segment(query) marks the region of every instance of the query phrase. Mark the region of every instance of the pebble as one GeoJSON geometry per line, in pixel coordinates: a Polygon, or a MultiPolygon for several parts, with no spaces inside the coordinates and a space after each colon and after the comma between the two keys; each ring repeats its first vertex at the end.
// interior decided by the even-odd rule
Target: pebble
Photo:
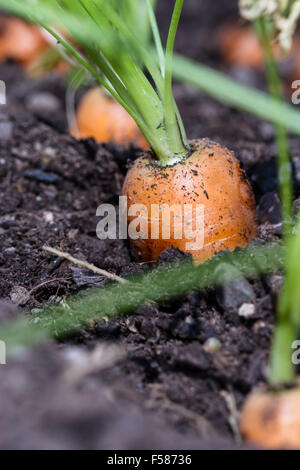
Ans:
{"type": "Polygon", "coordinates": [[[5,215],[5,216],[0,217],[0,226],[4,229],[8,229],[13,224],[15,220],[14,216],[5,215]]]}
{"type": "Polygon", "coordinates": [[[11,291],[10,294],[10,298],[11,300],[14,304],[22,306],[26,304],[30,297],[29,293],[26,288],[25,288],[22,286],[14,286],[11,291]]]}
{"type": "Polygon", "coordinates": [[[43,155],[47,157],[54,158],[57,154],[57,150],[54,148],[50,146],[46,147],[43,151],[43,155]]]}
{"type": "Polygon", "coordinates": [[[31,314],[36,315],[42,312],[43,310],[38,308],[34,308],[31,310],[31,314]]]}
{"type": "Polygon", "coordinates": [[[52,212],[48,211],[44,211],[43,213],[43,217],[46,223],[52,224],[54,221],[54,216],[52,212]]]}
{"type": "Polygon", "coordinates": [[[49,304],[59,304],[57,303],[61,302],[62,298],[61,297],[56,295],[51,295],[53,296],[50,296],[47,302],[49,304]]]}
{"type": "Polygon", "coordinates": [[[187,318],[186,316],[185,323],[189,325],[193,325],[195,322],[195,321],[192,316],[189,315],[187,318]]]}
{"type": "Polygon", "coordinates": [[[57,189],[53,186],[48,186],[43,192],[46,197],[51,199],[55,199],[57,196],[57,189]]]}
{"type": "Polygon", "coordinates": [[[254,304],[250,303],[245,303],[243,304],[242,304],[238,311],[239,316],[246,318],[249,318],[255,314],[256,310],[256,308],[254,304]]]}
{"type": "Polygon", "coordinates": [[[77,229],[71,229],[68,233],[68,235],[67,235],[70,240],[75,240],[79,232],[79,230],[77,229]]]}
{"type": "Polygon", "coordinates": [[[53,184],[59,181],[59,177],[56,173],[46,172],[40,169],[35,169],[33,170],[26,170],[24,173],[25,177],[29,179],[44,183],[53,184]]]}
{"type": "Polygon", "coordinates": [[[253,326],[253,330],[255,333],[262,329],[266,328],[268,326],[269,329],[270,327],[270,325],[267,325],[264,321],[260,320],[256,322],[255,322],[253,326]]]}
{"type": "Polygon", "coordinates": [[[275,225],[281,223],[281,208],[279,196],[276,192],[269,192],[264,194],[260,200],[257,211],[259,218],[261,222],[268,222],[275,225]]]}
{"type": "Polygon", "coordinates": [[[58,98],[52,94],[47,92],[37,92],[39,93],[34,93],[29,96],[26,102],[27,108],[34,113],[53,113],[57,112],[60,108],[60,102],[58,98]]]}
{"type": "Polygon", "coordinates": [[[222,284],[217,294],[217,300],[220,306],[225,310],[238,310],[240,306],[246,303],[252,303],[255,298],[255,294],[253,289],[249,282],[243,277],[237,268],[227,263],[221,263],[217,268],[216,275],[222,283],[222,284]],[[230,281],[230,275],[235,275],[235,281],[230,281]]]}
{"type": "Polygon", "coordinates": [[[267,280],[268,284],[273,294],[277,294],[279,293],[284,281],[284,277],[282,275],[278,274],[274,274],[269,276],[268,275],[267,280]]]}
{"type": "Polygon", "coordinates": [[[218,351],[220,349],[221,345],[220,341],[216,338],[215,337],[211,337],[206,340],[203,346],[204,350],[209,353],[214,353],[218,351]]]}
{"type": "Polygon", "coordinates": [[[9,254],[11,253],[15,253],[16,250],[15,247],[11,246],[11,247],[6,248],[4,251],[9,254]]]}

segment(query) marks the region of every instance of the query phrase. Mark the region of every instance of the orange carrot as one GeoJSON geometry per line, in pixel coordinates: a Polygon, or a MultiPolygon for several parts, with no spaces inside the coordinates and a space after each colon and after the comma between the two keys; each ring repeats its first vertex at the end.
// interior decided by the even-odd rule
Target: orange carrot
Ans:
{"type": "MultiPolygon", "coordinates": [[[[230,25],[223,28],[219,35],[219,45],[221,54],[226,63],[231,65],[245,67],[253,69],[258,69],[263,67],[264,61],[264,53],[258,38],[252,27],[236,25],[230,25]]],[[[281,50],[279,44],[274,44],[273,49],[277,62],[286,58],[286,57],[281,50]]],[[[295,39],[291,50],[288,56],[289,58],[294,56],[298,45],[298,40],[295,39]]]]}
{"type": "MultiPolygon", "coordinates": [[[[147,209],[147,217],[150,216],[153,204],[173,206],[178,205],[182,208],[181,215],[172,212],[170,220],[170,239],[163,239],[161,229],[158,239],[151,238],[131,240],[131,246],[137,258],[143,261],[157,260],[161,252],[171,246],[193,254],[195,262],[202,262],[213,256],[218,251],[227,249],[233,250],[237,247],[246,246],[257,234],[257,228],[255,220],[255,205],[254,198],[250,185],[233,154],[220,145],[206,139],[191,142],[192,153],[186,158],[175,164],[167,166],[160,166],[159,162],[153,159],[151,153],[146,153],[137,160],[127,174],[123,189],[123,195],[128,196],[128,209],[135,204],[143,204],[147,209]],[[196,230],[197,207],[202,206],[204,211],[204,245],[197,249],[189,249],[187,244],[191,242],[190,236],[183,236],[179,239],[175,239],[175,230],[180,228],[184,234],[184,206],[189,204],[193,207],[193,214],[190,220],[192,230],[196,230]]],[[[159,217],[161,227],[163,214],[161,210],[159,217]]],[[[129,216],[128,225],[134,219],[129,216]]],[[[152,225],[147,218],[148,226],[152,225]]]]}
{"type": "Polygon", "coordinates": [[[32,25],[14,17],[0,17],[0,62],[8,59],[12,59],[16,61],[26,68],[28,67],[47,49],[48,45],[40,30],[36,25],[32,25]]]}
{"type": "Polygon", "coordinates": [[[241,431],[245,439],[262,447],[271,449],[288,448],[300,449],[300,388],[296,388],[279,392],[261,393],[257,392],[250,395],[246,401],[243,411],[241,421],[241,431]]]}
{"type": "Polygon", "coordinates": [[[70,131],[73,136],[80,139],[92,137],[97,141],[102,142],[107,142],[112,141],[127,146],[133,143],[144,149],[148,149],[149,145],[132,118],[122,106],[103,92],[101,88],[97,87],[90,90],[83,98],[80,104],[77,112],[76,123],[72,124],[70,131]]]}

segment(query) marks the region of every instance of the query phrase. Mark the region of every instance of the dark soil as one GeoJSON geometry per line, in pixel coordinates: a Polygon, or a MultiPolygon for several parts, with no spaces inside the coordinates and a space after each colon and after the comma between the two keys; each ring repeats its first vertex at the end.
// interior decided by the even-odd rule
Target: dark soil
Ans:
{"type": "MultiPolygon", "coordinates": [[[[0,395],[0,448],[116,448],[123,449],[146,448],[228,448],[242,445],[238,430],[239,411],[248,392],[265,380],[266,366],[275,316],[275,304],[282,277],[274,274],[251,282],[242,277],[235,282],[207,292],[194,292],[173,302],[145,307],[131,316],[108,322],[101,322],[91,331],[82,331],[73,339],[62,344],[51,343],[24,353],[1,368],[0,395]],[[251,315],[246,317],[244,304],[251,304],[251,315]],[[95,355],[102,351],[106,359],[95,361],[95,355]],[[214,353],[212,348],[217,342],[220,348],[214,353]]],[[[53,75],[39,80],[26,79],[16,64],[8,62],[0,66],[0,78],[7,83],[8,105],[0,108],[0,300],[0,321],[5,320],[62,300],[74,292],[106,281],[42,250],[45,242],[121,276],[147,269],[147,265],[135,262],[125,241],[100,241],[96,236],[96,209],[102,202],[117,203],[128,163],[140,153],[138,149],[125,150],[113,144],[102,145],[90,140],[78,142],[67,134],[64,109],[65,87],[62,79],[53,75]]],[[[208,137],[224,144],[234,151],[253,184],[257,201],[257,212],[261,240],[279,239],[281,233],[280,210],[277,192],[274,133],[271,126],[220,104],[185,86],[175,84],[175,93],[190,137],[208,137]]],[[[227,0],[211,2],[187,0],[177,47],[182,52],[223,69],[212,39],[219,24],[233,17],[237,2],[227,0]]],[[[295,170],[295,196],[300,190],[299,157],[299,139],[291,138],[291,147],[295,170]]],[[[163,26],[168,18],[164,1],[159,15],[163,26]]],[[[160,261],[173,260],[179,254],[171,249],[160,261]]],[[[264,88],[259,72],[254,79],[264,88]]]]}

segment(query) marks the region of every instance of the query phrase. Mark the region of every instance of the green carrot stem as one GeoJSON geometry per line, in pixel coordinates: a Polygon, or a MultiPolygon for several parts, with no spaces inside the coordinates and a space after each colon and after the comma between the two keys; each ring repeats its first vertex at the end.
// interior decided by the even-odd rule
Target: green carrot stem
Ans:
{"type": "Polygon", "coordinates": [[[167,133],[169,146],[172,153],[172,162],[180,161],[188,152],[183,143],[179,127],[177,121],[173,95],[172,90],[172,73],[173,55],[175,39],[179,21],[180,18],[184,0],[176,0],[169,31],[166,49],[165,60],[165,71],[164,94],[165,118],[166,129],[167,133]]]}
{"type": "Polygon", "coordinates": [[[269,381],[273,384],[283,383],[292,381],[295,373],[294,366],[292,362],[292,355],[293,351],[291,347],[293,342],[295,339],[295,329],[293,324],[288,321],[284,321],[279,318],[274,335],[271,356],[270,362],[269,381]]]}
{"type": "MultiPolygon", "coordinates": [[[[271,383],[279,383],[291,381],[294,376],[294,366],[291,359],[292,355],[291,345],[297,334],[297,326],[293,320],[292,313],[294,305],[293,298],[288,299],[287,296],[291,276],[294,274],[289,262],[289,255],[294,248],[293,244],[294,242],[291,238],[292,212],[292,189],[291,166],[289,151],[288,137],[286,127],[278,122],[275,126],[276,143],[278,151],[278,168],[279,190],[280,195],[283,225],[283,236],[284,240],[287,245],[286,278],[277,311],[277,318],[270,358],[270,368],[269,379],[271,383]]],[[[266,74],[270,92],[275,101],[274,111],[278,116],[282,112],[283,102],[283,95],[280,77],[272,46],[272,40],[269,30],[269,26],[266,18],[259,18],[255,24],[257,33],[264,51],[266,68],[266,74]]]]}
{"type": "MultiPolygon", "coordinates": [[[[285,239],[290,235],[292,218],[292,188],[291,167],[288,138],[286,127],[278,122],[275,125],[275,135],[278,152],[278,164],[279,186],[279,190],[281,201],[283,225],[283,234],[285,239]]],[[[275,101],[274,114],[280,115],[283,108],[283,93],[278,68],[274,55],[272,47],[272,39],[270,36],[267,22],[265,18],[261,18],[256,21],[256,29],[262,46],[264,51],[268,86],[271,94],[275,101]]]]}

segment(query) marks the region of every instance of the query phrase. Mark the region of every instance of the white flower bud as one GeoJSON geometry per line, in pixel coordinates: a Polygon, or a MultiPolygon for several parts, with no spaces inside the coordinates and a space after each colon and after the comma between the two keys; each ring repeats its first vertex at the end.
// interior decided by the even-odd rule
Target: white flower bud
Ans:
{"type": "Polygon", "coordinates": [[[298,21],[300,17],[300,0],[294,0],[290,5],[289,0],[239,0],[240,13],[243,18],[250,21],[253,21],[261,17],[268,17],[273,23],[275,27],[275,35],[277,38],[279,43],[283,50],[287,51],[291,48],[293,36],[297,26],[298,21]]]}

